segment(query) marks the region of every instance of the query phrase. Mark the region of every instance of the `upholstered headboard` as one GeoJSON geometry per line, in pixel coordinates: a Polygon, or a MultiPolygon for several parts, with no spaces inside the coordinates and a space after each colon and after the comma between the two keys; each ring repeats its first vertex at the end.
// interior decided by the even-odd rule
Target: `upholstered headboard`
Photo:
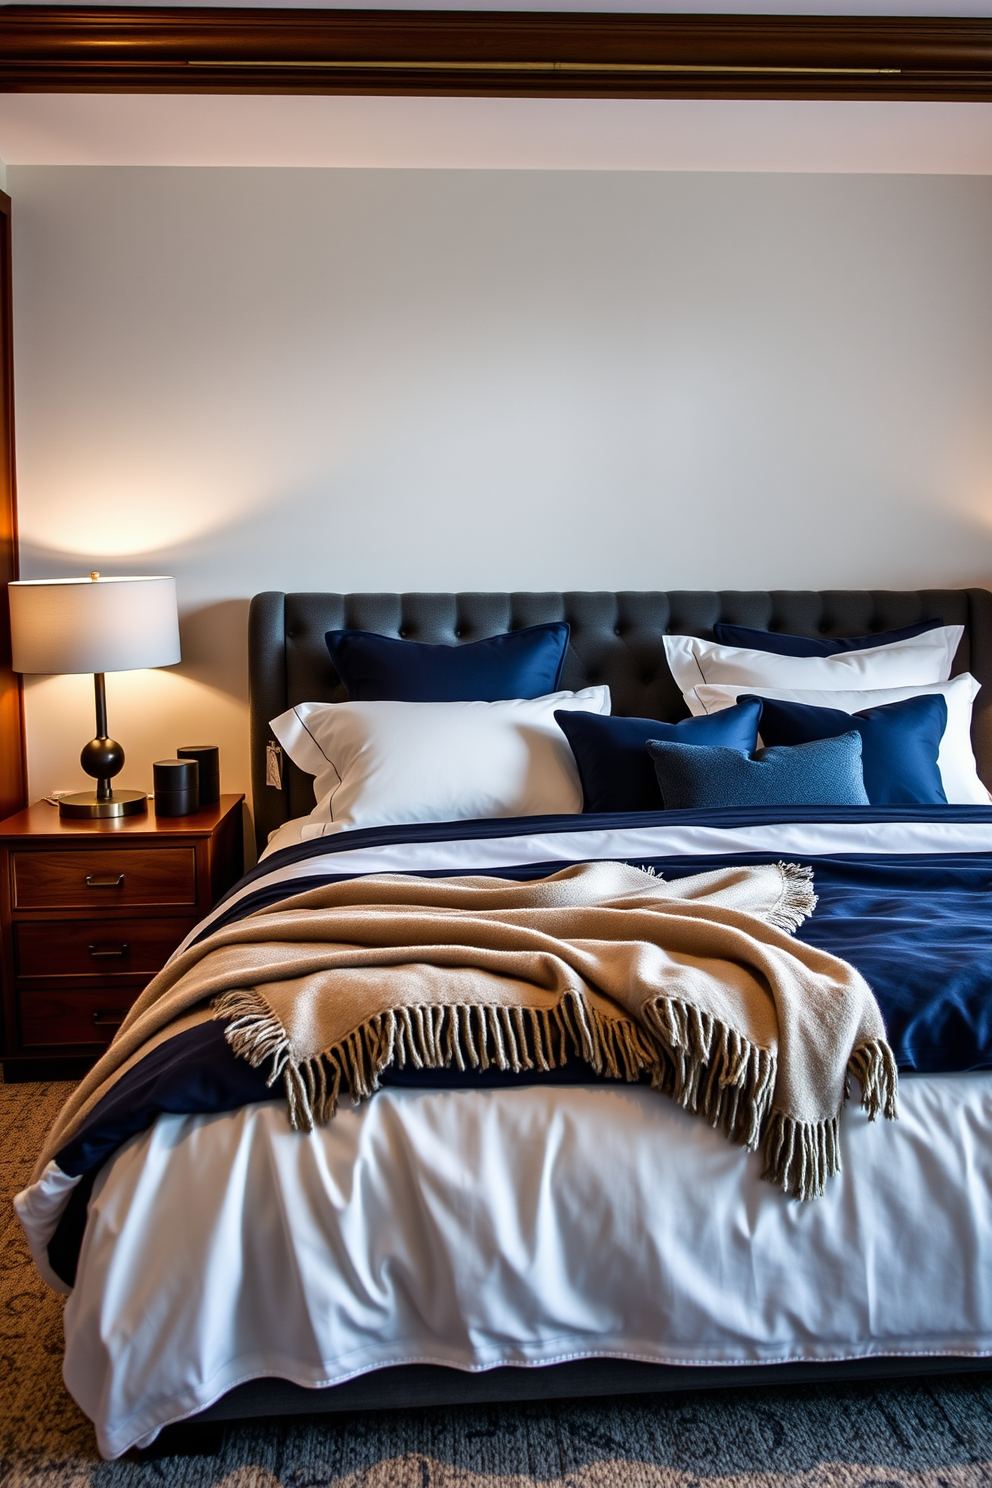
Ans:
{"type": "Polygon", "coordinates": [[[717,621],[810,636],[864,635],[934,617],[966,626],[954,671],[971,671],[984,686],[976,705],[973,737],[980,775],[992,785],[992,594],[980,589],[909,591],[723,591],[407,594],[262,593],[251,602],[249,629],[250,726],[255,829],[259,846],[287,819],[308,814],[314,804],[311,779],[286,761],[281,789],[266,784],[265,759],[270,720],[298,701],[345,701],[347,696],[323,643],[326,630],[349,627],[412,640],[458,645],[550,620],[568,620],[572,631],[561,686],[572,689],[605,682],[610,686],[614,713],[675,721],[688,712],[666,663],[661,637],[668,632],[710,637],[717,621]]]}

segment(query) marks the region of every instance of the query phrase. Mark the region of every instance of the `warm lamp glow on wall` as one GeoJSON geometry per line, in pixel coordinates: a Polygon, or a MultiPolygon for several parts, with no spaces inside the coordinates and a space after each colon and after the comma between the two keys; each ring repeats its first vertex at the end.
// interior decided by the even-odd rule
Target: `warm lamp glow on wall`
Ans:
{"type": "Polygon", "coordinates": [[[141,791],[113,791],[111,782],[125,764],[123,747],[108,736],[104,673],[167,666],[181,661],[175,580],[164,576],[103,578],[96,571],[87,578],[11,582],[9,588],[13,670],[26,673],[94,673],[97,736],[83,747],[80,759],[84,771],[97,780],[96,790],[63,797],[59,804],[61,816],[75,818],[121,817],[147,811],[147,796],[141,791]]]}

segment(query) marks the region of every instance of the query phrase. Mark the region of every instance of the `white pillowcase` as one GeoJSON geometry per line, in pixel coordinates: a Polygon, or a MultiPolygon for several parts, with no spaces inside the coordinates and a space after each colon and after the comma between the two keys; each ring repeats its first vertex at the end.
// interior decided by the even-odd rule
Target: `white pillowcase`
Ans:
{"type": "Polygon", "coordinates": [[[325,832],[372,826],[581,812],[583,797],[574,757],[554,717],[555,709],[610,714],[610,688],[602,686],[525,700],[419,703],[381,701],[332,704],[302,703],[270,722],[275,736],[296,765],[313,776],[317,805],[309,818],[325,832]]]}
{"type": "Polygon", "coordinates": [[[941,694],[947,703],[947,721],[940,745],[937,762],[948,804],[989,806],[992,797],[979,778],[971,741],[972,707],[981,685],[970,673],[963,673],[944,683],[919,687],[897,687],[874,690],[829,691],[712,684],[701,685],[685,695],[693,716],[715,713],[734,704],[740,694],[746,693],[853,713],[925,694],[941,694]]]}
{"type": "Polygon", "coordinates": [[[684,694],[703,684],[745,683],[753,687],[793,687],[826,690],[903,687],[938,683],[948,680],[964,626],[945,626],[919,636],[881,646],[824,657],[793,657],[722,645],[691,636],[665,635],[663,639],[670,670],[684,694]]]}

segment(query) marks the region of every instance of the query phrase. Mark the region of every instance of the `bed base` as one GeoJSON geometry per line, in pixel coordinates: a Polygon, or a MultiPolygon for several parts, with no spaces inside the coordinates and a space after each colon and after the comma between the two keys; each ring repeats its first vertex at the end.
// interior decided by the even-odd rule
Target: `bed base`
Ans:
{"type": "Polygon", "coordinates": [[[335,1386],[313,1390],[276,1377],[245,1382],[200,1413],[166,1432],[213,1423],[299,1415],[335,1415],[343,1412],[580,1399],[623,1395],[681,1393],[714,1389],[925,1378],[992,1371],[992,1357],[926,1355],[783,1363],[763,1365],[685,1366],[616,1359],[581,1359],[544,1367],[502,1367],[475,1374],[438,1365],[402,1365],[374,1371],[335,1386]]]}

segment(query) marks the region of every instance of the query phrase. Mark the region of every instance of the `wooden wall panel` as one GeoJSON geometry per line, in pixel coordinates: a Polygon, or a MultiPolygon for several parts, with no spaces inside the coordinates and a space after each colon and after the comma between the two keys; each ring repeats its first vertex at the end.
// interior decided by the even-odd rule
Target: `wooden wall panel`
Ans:
{"type": "Polygon", "coordinates": [[[661,15],[543,12],[304,10],[20,6],[0,8],[0,90],[249,93],[314,93],[604,97],[815,98],[930,100],[992,99],[992,19],[966,18],[727,15],[661,15]]]}
{"type": "Polygon", "coordinates": [[[20,677],[10,670],[10,638],[6,583],[17,576],[17,542],[14,449],[11,253],[11,205],[9,197],[0,191],[0,591],[0,758],[0,821],[25,805],[26,778],[21,685],[20,677]]]}

